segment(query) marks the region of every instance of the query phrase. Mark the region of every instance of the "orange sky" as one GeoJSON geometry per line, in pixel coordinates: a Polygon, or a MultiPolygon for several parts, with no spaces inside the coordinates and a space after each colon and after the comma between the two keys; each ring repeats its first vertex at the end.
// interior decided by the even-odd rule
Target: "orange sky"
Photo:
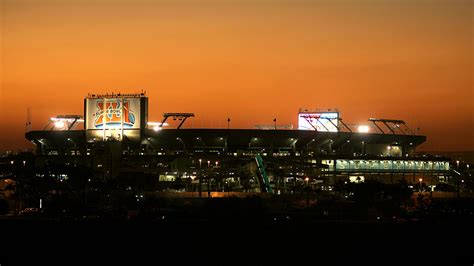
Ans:
{"type": "Polygon", "coordinates": [[[279,124],[297,124],[298,108],[339,108],[344,120],[352,124],[363,123],[370,117],[403,119],[429,137],[422,150],[474,150],[473,25],[473,1],[427,1],[404,0],[316,1],[227,0],[217,1],[85,0],[49,1],[0,0],[1,40],[0,61],[1,65],[0,112],[0,150],[33,147],[24,140],[26,109],[31,106],[33,129],[41,129],[47,124],[48,118],[57,114],[83,114],[83,97],[90,93],[146,91],[149,98],[149,120],[160,120],[163,112],[195,112],[196,118],[187,126],[224,127],[229,116],[233,128],[250,128],[257,124],[271,124],[275,116],[279,124]]]}

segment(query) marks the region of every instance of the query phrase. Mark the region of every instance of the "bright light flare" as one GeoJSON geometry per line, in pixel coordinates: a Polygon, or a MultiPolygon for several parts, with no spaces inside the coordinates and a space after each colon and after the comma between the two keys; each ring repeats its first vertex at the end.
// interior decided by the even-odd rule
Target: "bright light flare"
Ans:
{"type": "Polygon", "coordinates": [[[58,129],[63,128],[64,128],[65,124],[63,121],[59,120],[55,122],[54,125],[55,128],[60,128],[58,129]]]}
{"type": "Polygon", "coordinates": [[[151,127],[155,131],[159,131],[161,130],[163,126],[167,126],[169,125],[168,123],[154,122],[147,122],[147,125],[151,127]]]}
{"type": "Polygon", "coordinates": [[[361,133],[368,133],[370,130],[369,126],[365,125],[360,125],[358,128],[358,132],[361,133]]]}
{"type": "Polygon", "coordinates": [[[165,123],[162,124],[161,122],[147,122],[147,125],[152,126],[168,126],[169,124],[165,122],[165,123]]]}

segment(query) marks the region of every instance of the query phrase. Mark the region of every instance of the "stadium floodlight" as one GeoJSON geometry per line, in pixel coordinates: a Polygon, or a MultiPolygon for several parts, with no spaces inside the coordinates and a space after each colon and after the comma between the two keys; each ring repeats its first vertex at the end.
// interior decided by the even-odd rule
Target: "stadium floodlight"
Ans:
{"type": "Polygon", "coordinates": [[[56,117],[52,117],[51,116],[50,121],[56,122],[56,121],[73,122],[84,122],[84,119],[80,118],[80,116],[70,115],[68,116],[64,115],[60,115],[56,117]]]}
{"type": "Polygon", "coordinates": [[[54,127],[58,129],[60,129],[64,128],[65,124],[62,120],[57,120],[59,121],[54,122],[54,127]]]}
{"type": "Polygon", "coordinates": [[[50,122],[46,127],[50,126],[51,124],[53,125],[53,129],[65,130],[69,130],[75,126],[79,122],[83,123],[84,121],[83,117],[80,115],[57,115],[56,117],[52,117],[50,118],[50,122]]]}
{"type": "Polygon", "coordinates": [[[168,126],[168,123],[154,122],[147,122],[147,125],[153,127],[151,128],[155,131],[159,131],[161,130],[163,126],[168,126]]]}
{"type": "Polygon", "coordinates": [[[358,126],[358,132],[361,133],[368,133],[370,130],[369,126],[365,125],[362,125],[358,126]]]}
{"type": "Polygon", "coordinates": [[[154,122],[147,122],[147,125],[152,126],[168,126],[168,123],[154,122]]]}

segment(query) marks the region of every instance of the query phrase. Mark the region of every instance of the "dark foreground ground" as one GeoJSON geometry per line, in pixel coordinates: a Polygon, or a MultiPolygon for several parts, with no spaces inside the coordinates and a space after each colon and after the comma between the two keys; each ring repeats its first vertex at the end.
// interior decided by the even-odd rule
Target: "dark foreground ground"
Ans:
{"type": "Polygon", "coordinates": [[[62,221],[31,219],[0,219],[1,236],[0,265],[6,265],[474,265],[474,239],[472,219],[459,218],[445,219],[423,219],[416,221],[342,221],[291,219],[284,217],[232,217],[205,219],[183,219],[175,220],[165,217],[161,220],[109,221],[94,220],[78,221],[62,221]]]}

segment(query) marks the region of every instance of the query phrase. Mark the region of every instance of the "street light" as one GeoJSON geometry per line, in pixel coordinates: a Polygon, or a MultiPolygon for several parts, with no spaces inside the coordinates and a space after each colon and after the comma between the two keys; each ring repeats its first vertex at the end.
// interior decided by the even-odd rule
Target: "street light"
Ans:
{"type": "Polygon", "coordinates": [[[419,191],[421,194],[422,190],[421,192],[422,183],[423,179],[421,178],[419,178],[420,186],[419,191]]]}
{"type": "Polygon", "coordinates": [[[456,160],[457,167],[459,170],[459,165],[460,161],[458,160],[456,160]]]}
{"type": "Polygon", "coordinates": [[[199,196],[201,199],[202,193],[202,186],[201,182],[202,176],[202,171],[201,167],[202,163],[202,159],[199,159],[200,171],[198,176],[199,190],[199,196]]]}
{"type": "MultiPolygon", "coordinates": [[[[207,180],[208,178],[207,182],[208,192],[208,196],[210,199],[211,195],[210,197],[211,181],[210,171],[208,175],[207,176],[207,180]]],[[[208,164],[208,168],[210,168],[210,160],[207,161],[208,164]]]]}

